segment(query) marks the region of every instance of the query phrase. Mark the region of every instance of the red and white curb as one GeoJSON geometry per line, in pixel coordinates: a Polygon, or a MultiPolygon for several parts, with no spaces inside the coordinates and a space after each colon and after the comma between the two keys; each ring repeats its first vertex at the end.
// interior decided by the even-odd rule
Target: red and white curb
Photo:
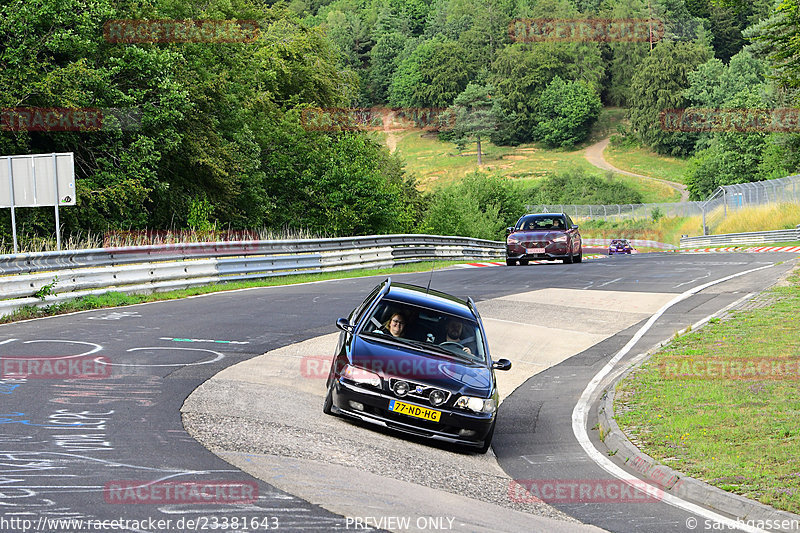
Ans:
{"type": "MultiPolygon", "coordinates": [[[[800,246],[783,246],[777,247],[773,246],[751,247],[734,246],[736,247],[710,248],[684,249],[669,250],[670,252],[683,253],[703,253],[726,252],[742,252],[751,253],[774,252],[779,252],[800,253],[800,246]]],[[[453,265],[457,268],[475,268],[486,267],[505,266],[505,262],[475,262],[453,265]]],[[[590,255],[583,258],[586,259],[598,259],[607,258],[607,255],[590,255]]],[[[528,264],[544,264],[552,262],[545,260],[535,260],[528,264]]],[[[615,255],[626,255],[624,254],[612,254],[615,255]]],[[[632,253],[639,253],[637,250],[632,253]]]]}
{"type": "Polygon", "coordinates": [[[723,252],[746,252],[750,253],[773,252],[781,252],[800,253],[800,246],[783,246],[777,247],[773,246],[751,247],[736,246],[734,247],[712,248],[682,249],[678,250],[674,250],[681,253],[700,253],[723,252]]]}
{"type": "MultiPolygon", "coordinates": [[[[504,262],[476,262],[472,263],[467,263],[455,265],[452,265],[457,268],[474,268],[487,267],[504,266],[507,264],[504,262]]],[[[587,256],[583,256],[583,260],[592,259],[597,259],[606,258],[606,255],[589,255],[587,256]]],[[[531,260],[528,264],[545,264],[550,263],[553,261],[543,260],[531,260]]]]}

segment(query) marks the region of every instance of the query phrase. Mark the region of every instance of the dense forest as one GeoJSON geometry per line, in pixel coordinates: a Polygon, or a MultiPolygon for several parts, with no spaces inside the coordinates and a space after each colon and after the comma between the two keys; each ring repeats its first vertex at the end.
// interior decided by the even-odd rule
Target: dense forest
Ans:
{"type": "MultiPolygon", "coordinates": [[[[797,0],[649,0],[294,0],[276,3],[251,0],[152,0],[148,2],[99,0],[3,0],[0,7],[0,108],[78,108],[136,110],[136,127],[107,120],[101,131],[22,131],[0,127],[0,154],[75,152],[78,206],[60,212],[64,232],[182,228],[301,228],[323,236],[423,231],[493,237],[528,204],[538,200],[564,203],[637,201],[609,180],[574,172],[548,178],[528,192],[479,173],[449,187],[422,195],[400,158],[362,132],[304,127],[301,115],[310,108],[391,107],[450,109],[459,120],[440,136],[458,144],[483,138],[506,146],[535,141],[552,148],[570,147],[584,140],[604,104],[628,108],[624,141],[648,146],[661,153],[690,157],[689,187],[695,199],[704,197],[718,185],[786,176],[800,168],[800,135],[790,131],[671,132],[661,126],[660,112],[678,107],[764,109],[797,107],[800,82],[800,5],[797,0]],[[509,31],[513,21],[539,19],[655,19],[664,27],[658,38],[621,42],[526,42],[509,31]],[[256,20],[258,37],[240,42],[118,42],[103,31],[108,21],[125,20],[256,20]]],[[[17,210],[18,224],[28,232],[52,233],[52,209],[30,208],[17,210]]],[[[9,209],[0,211],[0,240],[9,241],[9,209]]]]}

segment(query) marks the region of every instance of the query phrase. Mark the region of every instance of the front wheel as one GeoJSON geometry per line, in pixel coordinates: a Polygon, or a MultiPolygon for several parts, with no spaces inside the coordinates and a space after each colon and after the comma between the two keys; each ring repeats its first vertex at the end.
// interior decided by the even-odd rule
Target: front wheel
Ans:
{"type": "Polygon", "coordinates": [[[332,394],[333,382],[328,389],[324,402],[323,407],[323,413],[328,415],[332,415],[332,394]]]}
{"type": "Polygon", "coordinates": [[[506,261],[506,265],[509,266],[514,266],[516,265],[516,261],[512,259],[508,259],[507,257],[506,261]]]}
{"type": "Polygon", "coordinates": [[[581,263],[582,261],[582,248],[579,252],[579,253],[575,259],[576,264],[577,263],[581,263]]]}
{"type": "Polygon", "coordinates": [[[529,260],[527,259],[521,259],[520,258],[519,263],[521,266],[525,266],[529,264],[529,260]]]}
{"type": "Polygon", "coordinates": [[[478,449],[478,453],[483,454],[487,453],[491,445],[495,428],[496,420],[492,425],[490,430],[486,437],[482,446],[478,449]]]}

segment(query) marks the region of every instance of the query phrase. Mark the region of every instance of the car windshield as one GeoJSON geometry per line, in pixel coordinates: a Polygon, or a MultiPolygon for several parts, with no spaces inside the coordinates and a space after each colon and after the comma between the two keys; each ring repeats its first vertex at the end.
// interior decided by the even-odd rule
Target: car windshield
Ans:
{"type": "Polygon", "coordinates": [[[562,230],[566,228],[563,217],[559,216],[544,216],[540,215],[538,216],[524,217],[517,223],[516,230],[530,230],[534,231],[549,230],[562,230]]]}
{"type": "Polygon", "coordinates": [[[485,362],[485,355],[481,331],[477,322],[441,311],[390,300],[383,300],[376,308],[364,325],[361,333],[408,344],[416,348],[475,362],[485,362]]]}

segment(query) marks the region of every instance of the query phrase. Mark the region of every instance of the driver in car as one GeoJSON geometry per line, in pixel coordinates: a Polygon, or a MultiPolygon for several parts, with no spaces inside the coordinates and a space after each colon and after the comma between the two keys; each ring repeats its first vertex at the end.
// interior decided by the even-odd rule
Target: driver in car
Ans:
{"type": "Polygon", "coordinates": [[[473,354],[473,350],[467,345],[474,342],[474,337],[462,338],[463,332],[463,322],[454,318],[449,318],[445,325],[446,338],[443,342],[458,343],[466,353],[473,354]]]}

